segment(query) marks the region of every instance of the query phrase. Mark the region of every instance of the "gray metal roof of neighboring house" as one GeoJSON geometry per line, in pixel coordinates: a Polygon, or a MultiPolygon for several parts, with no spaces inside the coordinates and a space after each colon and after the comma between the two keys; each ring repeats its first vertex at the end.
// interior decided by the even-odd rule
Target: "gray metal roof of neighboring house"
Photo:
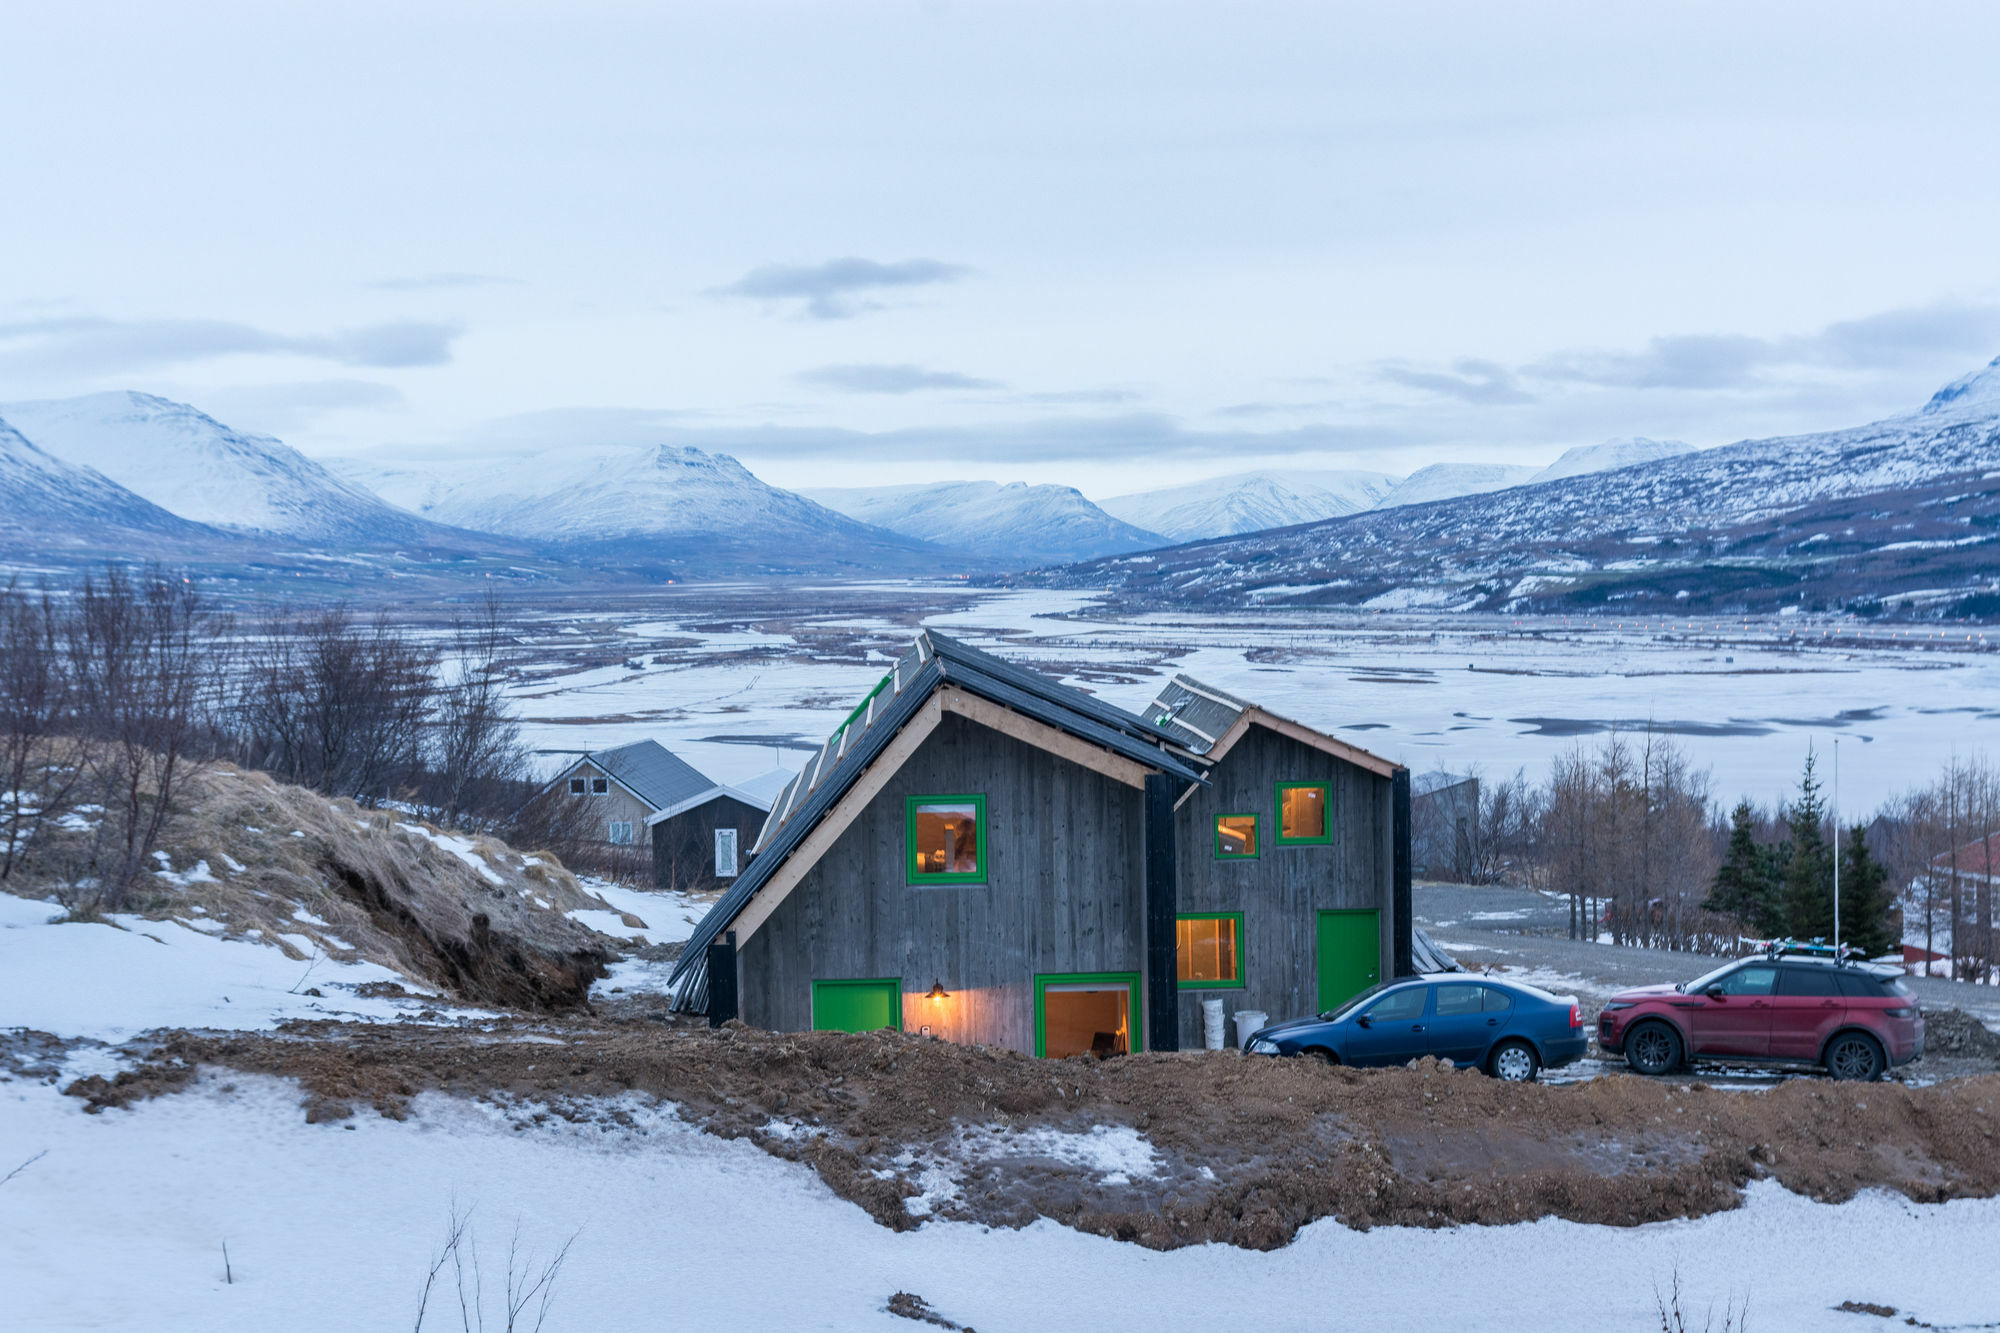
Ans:
{"type": "Polygon", "coordinates": [[[1199,784],[1205,780],[1176,750],[1181,748],[1171,733],[1084,692],[927,630],[856,708],[777,798],[745,870],[703,918],[686,944],[671,979],[673,1007],[686,1013],[707,1011],[707,950],[939,686],[949,683],[1162,772],[1199,784]]]}
{"type": "Polygon", "coordinates": [[[1145,713],[1149,721],[1174,735],[1179,742],[1198,754],[1206,754],[1252,705],[1180,672],[1164,685],[1145,713]]]}
{"type": "Polygon", "coordinates": [[[1474,781],[1471,775],[1449,773],[1437,770],[1413,775],[1411,782],[1412,796],[1421,796],[1474,781]]]}
{"type": "Polygon", "coordinates": [[[589,753],[585,758],[598,767],[656,810],[673,806],[714,788],[717,784],[655,741],[648,739],[612,749],[589,753]]]}

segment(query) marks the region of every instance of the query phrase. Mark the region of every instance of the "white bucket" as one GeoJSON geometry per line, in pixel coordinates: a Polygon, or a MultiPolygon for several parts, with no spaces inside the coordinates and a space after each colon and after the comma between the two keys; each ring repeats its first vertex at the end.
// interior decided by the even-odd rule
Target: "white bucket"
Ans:
{"type": "Polygon", "coordinates": [[[1246,1047],[1252,1034],[1267,1024],[1267,1016],[1266,1012],[1254,1010],[1239,1010],[1234,1013],[1233,1018],[1237,1028],[1237,1047],[1241,1049],[1246,1047]]]}
{"type": "Polygon", "coordinates": [[[1204,1043],[1206,1050],[1222,1050],[1225,1046],[1224,1002],[1219,999],[1205,999],[1201,1001],[1204,1043]]]}

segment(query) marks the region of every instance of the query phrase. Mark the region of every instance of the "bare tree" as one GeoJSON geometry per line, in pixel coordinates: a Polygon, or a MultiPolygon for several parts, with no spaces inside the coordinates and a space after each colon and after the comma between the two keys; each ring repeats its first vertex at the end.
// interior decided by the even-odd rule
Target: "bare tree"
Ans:
{"type": "Polygon", "coordinates": [[[62,746],[57,738],[66,721],[70,702],[69,682],[63,657],[60,622],[48,592],[32,598],[12,580],[0,595],[0,882],[12,878],[40,831],[69,814],[73,795],[86,770],[75,745],[62,746]]]}
{"type": "Polygon", "coordinates": [[[453,651],[439,683],[430,767],[433,776],[429,801],[444,824],[458,824],[470,811],[493,815],[505,795],[518,787],[527,769],[527,757],[520,740],[518,725],[508,711],[504,694],[506,636],[502,631],[498,598],[489,594],[475,620],[455,625],[453,651]]]}

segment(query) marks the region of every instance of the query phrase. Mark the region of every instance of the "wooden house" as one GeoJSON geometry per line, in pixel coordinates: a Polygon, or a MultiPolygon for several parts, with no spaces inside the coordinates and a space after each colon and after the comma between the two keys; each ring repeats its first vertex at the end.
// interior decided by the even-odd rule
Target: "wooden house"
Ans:
{"type": "Polygon", "coordinates": [[[1363,985],[1407,957],[1407,914],[1394,911],[1392,767],[1362,752],[1235,701],[1242,729],[1222,751],[1184,724],[1141,716],[933,632],[924,632],[775,801],[744,872],[698,926],[674,975],[676,1008],[779,1030],[895,1027],[1050,1056],[1199,1044],[1198,984],[1218,969],[1215,922],[1234,912],[1237,997],[1266,1001],[1275,1017],[1316,1003],[1319,910],[1370,913],[1371,958],[1354,963],[1358,916],[1330,928],[1343,966],[1338,984],[1363,985]],[[1260,782],[1271,852],[1222,865],[1212,857],[1215,799],[1238,813],[1260,782]],[[1303,834],[1311,801],[1320,800],[1318,833],[1303,834]],[[1196,973],[1183,1000],[1181,975],[1196,973]]]}
{"type": "Polygon", "coordinates": [[[596,843],[600,861],[625,862],[649,874],[662,887],[698,892],[720,886],[739,875],[746,849],[762,825],[770,808],[769,785],[761,781],[739,788],[715,782],[651,739],[582,755],[557,775],[536,799],[557,806],[561,825],[582,843],[596,843]]]}
{"type": "Polygon", "coordinates": [[[1177,800],[1176,832],[1182,849],[1179,861],[1177,981],[1183,1038],[1193,1045],[1200,1031],[1199,1000],[1210,997],[1280,1018],[1326,1011],[1365,987],[1412,971],[1409,950],[1407,771],[1380,757],[1191,678],[1178,674],[1160,692],[1146,714],[1198,757],[1206,782],[1188,788],[1177,800]],[[1398,901],[1399,847],[1405,891],[1398,901]]]}

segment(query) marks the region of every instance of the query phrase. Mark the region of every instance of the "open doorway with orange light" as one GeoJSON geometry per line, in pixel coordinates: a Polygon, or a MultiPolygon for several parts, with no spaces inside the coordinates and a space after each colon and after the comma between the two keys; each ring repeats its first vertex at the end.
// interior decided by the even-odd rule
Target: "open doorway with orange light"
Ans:
{"type": "Polygon", "coordinates": [[[1053,1058],[1087,1054],[1102,1057],[1143,1049],[1139,1020],[1140,974],[1134,973],[1044,974],[1035,977],[1035,1055],[1053,1058]]]}

